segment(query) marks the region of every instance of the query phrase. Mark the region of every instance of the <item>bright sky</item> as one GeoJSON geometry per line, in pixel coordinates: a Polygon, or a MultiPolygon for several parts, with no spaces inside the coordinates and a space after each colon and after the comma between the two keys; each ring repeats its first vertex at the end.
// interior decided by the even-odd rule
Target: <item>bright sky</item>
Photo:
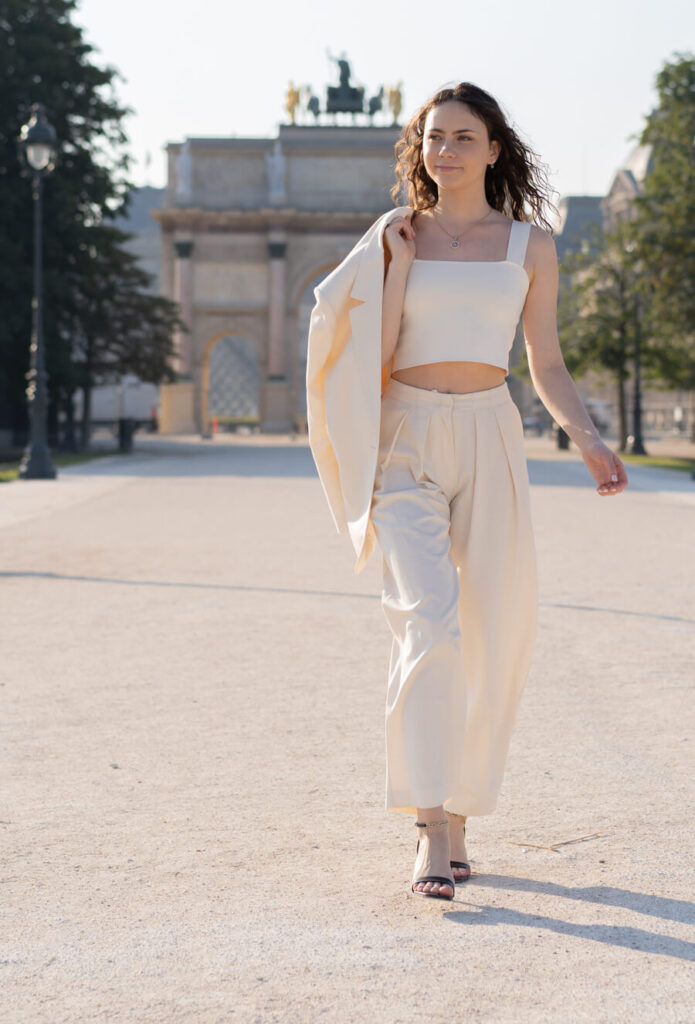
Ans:
{"type": "MultiPolygon", "coordinates": [[[[289,81],[311,88],[325,106],[325,85],[338,83],[338,67],[331,57],[347,56],[354,84],[365,86],[365,96],[402,82],[403,106],[401,124],[437,89],[467,79],[493,93],[522,137],[548,166],[549,182],[560,194],[605,195],[614,174],[635,144],[646,114],[656,102],[654,79],[664,62],[695,47],[695,5],[689,0],[663,0],[640,10],[633,0],[588,0],[575,5],[558,0],[478,0],[477,4],[448,0],[433,4],[404,0],[380,4],[370,0],[346,0],[345,4],[294,2],[223,3],[218,0],[168,0],[164,2],[80,0],[73,20],[82,26],[96,62],[116,66],[126,81],[116,80],[117,96],[135,111],[125,121],[134,159],[130,175],[136,184],[165,185],[165,144],[192,136],[276,136],[278,124],[290,122],[283,106],[289,81]]],[[[296,123],[314,123],[313,115],[297,110],[296,123]]]]}

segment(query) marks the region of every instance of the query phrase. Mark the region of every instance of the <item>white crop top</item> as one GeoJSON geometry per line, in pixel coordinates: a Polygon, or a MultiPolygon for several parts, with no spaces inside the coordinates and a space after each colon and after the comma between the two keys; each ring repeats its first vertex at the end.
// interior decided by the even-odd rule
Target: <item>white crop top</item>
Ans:
{"type": "Polygon", "coordinates": [[[531,223],[514,220],[511,226],[506,258],[501,261],[432,260],[413,259],[408,273],[399,337],[391,370],[443,361],[476,361],[498,366],[508,371],[509,355],[530,282],[523,266],[531,223]]]}

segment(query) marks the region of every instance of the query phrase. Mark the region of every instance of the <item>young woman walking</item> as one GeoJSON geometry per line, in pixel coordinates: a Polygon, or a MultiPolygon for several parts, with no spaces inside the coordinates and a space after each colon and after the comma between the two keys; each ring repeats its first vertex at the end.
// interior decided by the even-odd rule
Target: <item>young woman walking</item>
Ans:
{"type": "Polygon", "coordinates": [[[388,378],[381,402],[380,436],[371,512],[383,566],[382,606],[392,633],[386,704],[386,808],[415,813],[418,836],[412,891],[427,896],[452,900],[455,884],[471,875],[465,844],[466,818],[495,810],[514,720],[531,661],[537,623],[537,575],[522,422],[507,385],[508,357],[521,314],[534,388],[545,406],[577,446],[601,496],[617,495],[627,484],[626,468],[600,437],[582,403],[560,352],[556,323],[558,268],[554,241],[542,213],[547,189],[532,154],[509,124],[494,97],[473,84],[463,83],[437,92],[405,125],[396,147],[398,184],[391,190],[394,202],[405,183],[410,205],[388,222],[383,234],[386,271],[383,286],[381,361],[388,378]]]}

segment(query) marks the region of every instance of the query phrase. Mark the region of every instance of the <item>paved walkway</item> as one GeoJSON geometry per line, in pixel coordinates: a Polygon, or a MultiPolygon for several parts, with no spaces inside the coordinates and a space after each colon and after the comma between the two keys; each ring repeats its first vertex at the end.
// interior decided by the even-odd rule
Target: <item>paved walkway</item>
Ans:
{"type": "Polygon", "coordinates": [[[379,602],[380,560],[355,577],[348,539],[335,533],[304,439],[252,437],[208,441],[138,438],[135,453],[62,470],[57,480],[0,484],[0,614],[5,633],[0,688],[2,703],[0,1018],[4,1024],[150,1024],[495,1022],[650,1022],[691,1024],[695,976],[695,908],[692,885],[695,655],[695,485],[684,473],[627,466],[631,485],[618,497],[600,498],[576,452],[557,452],[546,439],[527,439],[541,591],[539,637],[497,814],[470,819],[469,848],[474,875],[449,904],[409,893],[416,837],[412,816],[384,811],[383,717],[389,638],[379,602]]]}

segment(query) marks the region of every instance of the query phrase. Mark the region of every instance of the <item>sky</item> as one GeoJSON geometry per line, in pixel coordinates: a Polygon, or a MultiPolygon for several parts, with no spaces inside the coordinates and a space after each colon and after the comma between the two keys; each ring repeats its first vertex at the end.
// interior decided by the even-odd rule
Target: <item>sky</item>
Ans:
{"type": "MultiPolygon", "coordinates": [[[[663,63],[695,49],[695,4],[681,0],[663,0],[638,9],[634,0],[586,0],[582,4],[545,0],[418,3],[408,0],[385,3],[363,0],[334,3],[221,2],[217,0],[80,0],[71,20],[82,27],[95,64],[115,66],[123,77],[114,79],[117,98],[134,110],[124,121],[133,160],[129,177],[138,185],[164,186],[166,179],[166,144],[190,137],[275,137],[280,123],[290,123],[284,104],[288,84],[311,87],[324,107],[326,86],[339,83],[335,58],[345,55],[351,66],[352,84],[363,85],[367,96],[400,83],[403,98],[401,124],[438,89],[468,80],[492,93],[521,137],[536,153],[558,198],[567,195],[606,195],[614,175],[638,140],[646,116],[656,103],[655,78],[663,63]]],[[[314,124],[313,115],[298,109],[295,123],[314,124]]],[[[391,123],[386,110],[373,123],[391,123]]],[[[369,124],[365,115],[354,123],[369,124]]]]}

